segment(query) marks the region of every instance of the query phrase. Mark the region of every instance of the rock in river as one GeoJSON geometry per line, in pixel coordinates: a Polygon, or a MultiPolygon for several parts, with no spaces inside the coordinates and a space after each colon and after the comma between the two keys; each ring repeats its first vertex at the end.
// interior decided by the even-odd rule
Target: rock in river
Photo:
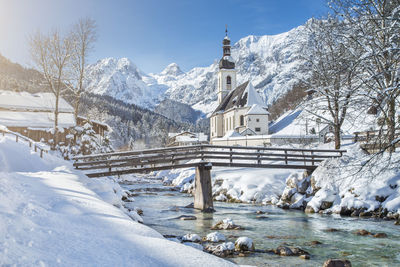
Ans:
{"type": "Polygon", "coordinates": [[[244,230],[244,228],[238,225],[234,224],[233,220],[229,218],[227,218],[219,222],[210,229],[214,230],[244,230]]]}
{"type": "Polygon", "coordinates": [[[304,255],[308,255],[310,254],[306,251],[298,247],[284,246],[280,246],[272,251],[274,252],[274,253],[281,256],[297,256],[304,255]]]}
{"type": "Polygon", "coordinates": [[[235,242],[235,249],[238,251],[254,251],[254,244],[252,239],[247,237],[239,237],[235,242]]]}
{"type": "Polygon", "coordinates": [[[326,261],[325,261],[323,265],[323,267],[350,267],[352,266],[350,261],[349,260],[341,259],[330,259],[326,261]]]}
{"type": "Polygon", "coordinates": [[[198,219],[194,216],[190,215],[182,215],[178,217],[175,219],[186,220],[194,220],[198,219]]]}

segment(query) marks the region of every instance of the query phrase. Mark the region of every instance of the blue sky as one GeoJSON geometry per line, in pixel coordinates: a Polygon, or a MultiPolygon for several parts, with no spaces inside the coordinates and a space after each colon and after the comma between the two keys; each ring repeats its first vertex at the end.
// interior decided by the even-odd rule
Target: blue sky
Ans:
{"type": "Polygon", "coordinates": [[[257,35],[276,34],[287,31],[303,23],[311,17],[319,17],[326,12],[325,0],[140,0],[0,0],[0,53],[13,61],[26,65],[30,63],[27,42],[28,35],[38,29],[46,32],[54,28],[66,29],[81,17],[89,16],[97,21],[98,29],[98,39],[90,58],[90,63],[106,57],[128,57],[141,69],[145,72],[160,72],[168,63],[176,62],[185,71],[197,66],[206,66],[221,56],[221,41],[224,36],[225,24],[228,24],[229,34],[233,42],[248,35],[257,35]]]}

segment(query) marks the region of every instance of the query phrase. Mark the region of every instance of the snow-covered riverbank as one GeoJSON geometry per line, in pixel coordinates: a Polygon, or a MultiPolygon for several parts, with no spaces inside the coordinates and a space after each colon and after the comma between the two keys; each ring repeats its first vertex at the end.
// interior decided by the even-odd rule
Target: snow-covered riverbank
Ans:
{"type": "Polygon", "coordinates": [[[42,159],[25,145],[18,143],[6,137],[0,137],[0,263],[7,265],[30,266],[52,266],[56,265],[67,266],[121,266],[125,265],[138,266],[231,266],[231,263],[193,248],[170,241],[154,230],[131,219],[124,211],[121,205],[122,192],[118,185],[106,179],[90,179],[72,168],[71,164],[51,155],[47,155],[42,159]]]}
{"type": "MultiPolygon", "coordinates": [[[[396,152],[391,157],[385,154],[366,164],[370,156],[360,149],[358,144],[349,144],[344,147],[348,151],[342,158],[325,160],[314,172],[311,176],[304,176],[303,171],[295,170],[236,168],[212,168],[213,195],[216,201],[221,201],[272,204],[285,208],[303,209],[309,212],[338,213],[343,215],[385,217],[398,220],[400,211],[400,167],[395,163],[400,161],[400,153],[396,152]]],[[[164,171],[155,174],[159,177],[164,177],[164,183],[180,187],[183,192],[191,192],[194,188],[194,180],[195,170],[191,169],[164,171]]],[[[318,148],[327,148],[328,144],[323,144],[318,148]]]]}

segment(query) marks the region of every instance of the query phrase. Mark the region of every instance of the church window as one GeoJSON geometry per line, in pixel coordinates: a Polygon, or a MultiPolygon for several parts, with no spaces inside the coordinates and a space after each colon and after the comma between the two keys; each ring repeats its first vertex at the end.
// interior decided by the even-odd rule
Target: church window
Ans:
{"type": "Polygon", "coordinates": [[[259,122],[259,119],[257,117],[256,122],[259,122]]]}
{"type": "Polygon", "coordinates": [[[255,130],[256,132],[260,132],[262,130],[258,127],[256,127],[255,130]]]}
{"type": "Polygon", "coordinates": [[[240,117],[240,126],[243,126],[244,124],[244,117],[242,114],[240,117]]]}
{"type": "Polygon", "coordinates": [[[232,81],[231,80],[231,76],[227,76],[226,79],[226,84],[227,90],[230,90],[231,89],[231,85],[232,81]]]}

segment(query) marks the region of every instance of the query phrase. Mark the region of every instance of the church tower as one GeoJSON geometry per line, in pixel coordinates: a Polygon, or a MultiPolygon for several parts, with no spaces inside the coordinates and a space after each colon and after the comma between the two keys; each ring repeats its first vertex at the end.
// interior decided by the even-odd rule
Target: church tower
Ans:
{"type": "Polygon", "coordinates": [[[227,27],[225,31],[225,36],[223,40],[223,56],[219,62],[218,83],[218,103],[221,103],[230,90],[236,89],[236,75],[235,64],[231,55],[231,49],[230,40],[227,34],[227,27]]]}

